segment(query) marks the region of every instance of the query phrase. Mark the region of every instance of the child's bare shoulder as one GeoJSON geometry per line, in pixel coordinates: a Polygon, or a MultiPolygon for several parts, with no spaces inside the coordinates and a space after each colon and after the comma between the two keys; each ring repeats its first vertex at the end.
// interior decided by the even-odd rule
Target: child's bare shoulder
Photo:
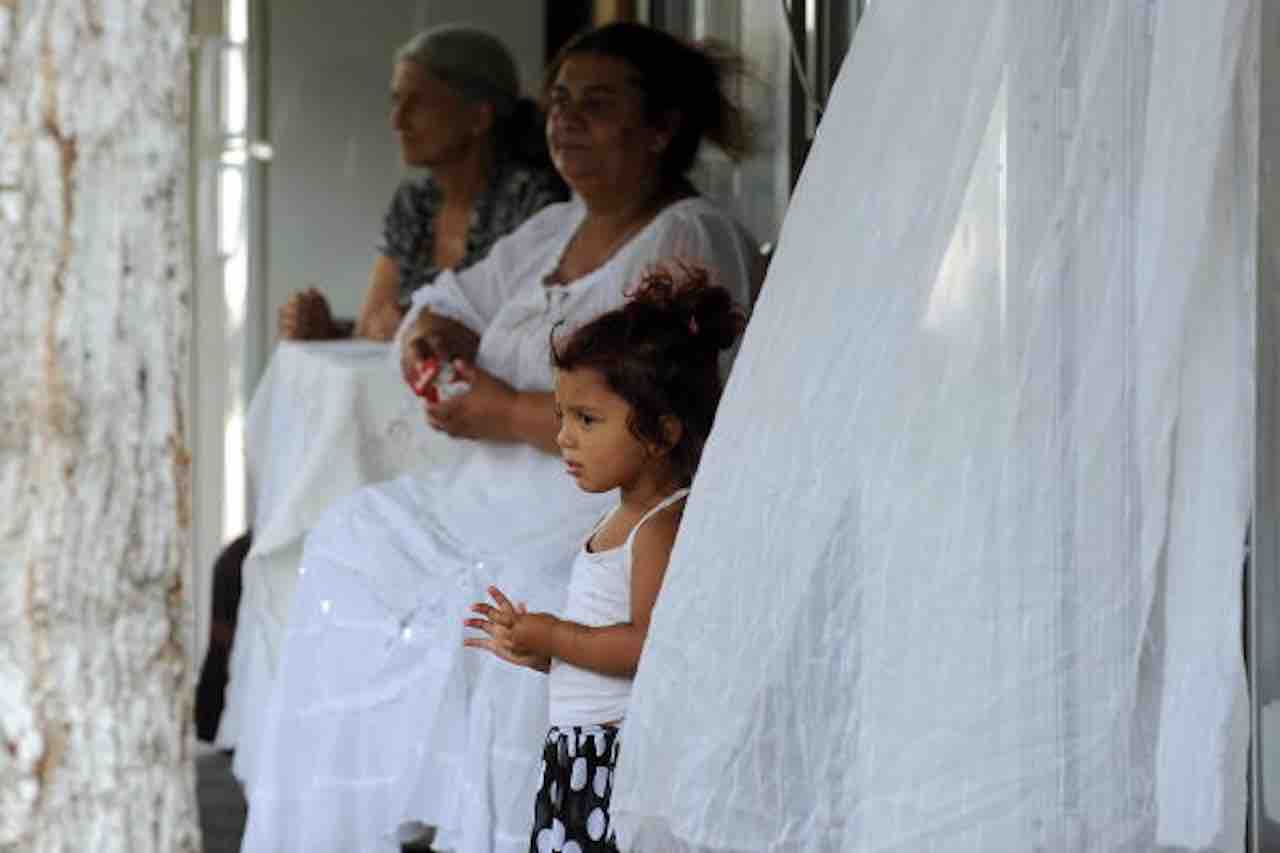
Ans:
{"type": "Polygon", "coordinates": [[[658,512],[641,525],[635,536],[633,544],[633,558],[637,560],[659,559],[665,562],[670,553],[677,534],[685,503],[681,501],[658,512]]]}

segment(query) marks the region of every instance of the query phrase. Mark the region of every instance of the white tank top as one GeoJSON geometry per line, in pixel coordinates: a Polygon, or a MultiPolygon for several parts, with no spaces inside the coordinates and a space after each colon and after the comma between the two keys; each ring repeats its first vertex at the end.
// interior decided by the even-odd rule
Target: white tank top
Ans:
{"type": "MultiPolygon", "coordinates": [[[[687,495],[689,489],[681,489],[666,498],[646,513],[634,527],[622,545],[605,551],[591,552],[586,546],[613,513],[606,515],[594,528],[575,559],[562,618],[590,627],[602,627],[628,622],[631,616],[630,602],[633,541],[639,528],[654,515],[687,495]]],[[[602,675],[553,658],[549,672],[549,721],[555,727],[594,725],[621,720],[625,715],[632,684],[632,678],[602,675]]]]}

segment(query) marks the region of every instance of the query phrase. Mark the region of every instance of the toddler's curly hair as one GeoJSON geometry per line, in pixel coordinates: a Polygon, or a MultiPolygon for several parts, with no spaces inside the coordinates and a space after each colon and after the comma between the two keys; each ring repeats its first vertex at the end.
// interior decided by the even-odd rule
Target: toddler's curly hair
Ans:
{"type": "Polygon", "coordinates": [[[683,426],[679,441],[668,450],[675,470],[684,485],[691,482],[713,423],[722,388],[719,371],[719,353],[732,347],[745,326],[745,317],[725,288],[712,284],[705,268],[675,264],[655,268],[643,277],[622,307],[603,314],[551,346],[552,365],[560,370],[595,369],[611,389],[632,407],[628,427],[639,440],[661,446],[667,443],[661,422],[664,416],[675,416],[683,426]]]}

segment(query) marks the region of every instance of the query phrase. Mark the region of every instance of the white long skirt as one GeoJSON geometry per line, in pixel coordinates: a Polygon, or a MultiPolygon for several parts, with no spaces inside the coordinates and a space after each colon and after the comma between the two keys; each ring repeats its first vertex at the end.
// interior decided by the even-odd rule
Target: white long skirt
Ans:
{"type": "Polygon", "coordinates": [[[275,350],[250,404],[245,425],[245,445],[254,510],[253,545],[242,567],[243,585],[224,708],[216,744],[235,751],[233,770],[242,781],[252,779],[263,710],[269,701],[297,581],[305,537],[334,501],[365,486],[407,474],[426,475],[462,456],[467,446],[429,428],[423,418],[421,401],[410,392],[393,363],[389,344],[360,340],[281,343],[275,350]]]}
{"type": "Polygon", "coordinates": [[[573,554],[608,499],[567,491],[557,462],[548,458],[556,470],[550,479],[513,464],[505,485],[469,491],[457,485],[478,480],[406,477],[362,490],[335,503],[307,539],[296,594],[284,637],[279,673],[257,742],[257,758],[247,788],[250,810],[243,852],[398,850],[394,832],[402,822],[415,820],[439,827],[436,847],[458,851],[526,851],[538,778],[539,745],[547,727],[546,677],[461,646],[469,604],[486,599],[486,588],[493,583],[534,610],[555,611],[562,607],[573,554]]]}

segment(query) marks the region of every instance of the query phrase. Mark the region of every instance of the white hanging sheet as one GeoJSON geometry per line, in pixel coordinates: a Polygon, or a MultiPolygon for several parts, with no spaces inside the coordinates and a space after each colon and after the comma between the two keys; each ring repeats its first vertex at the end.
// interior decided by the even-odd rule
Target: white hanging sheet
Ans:
{"type": "Polygon", "coordinates": [[[654,617],[623,734],[613,816],[624,851],[1077,851],[1242,850],[1244,833],[1245,685],[1241,651],[1241,571],[1251,486],[1257,114],[1257,1],[896,0],[869,4],[783,226],[777,252],[703,459],[654,617]]]}

